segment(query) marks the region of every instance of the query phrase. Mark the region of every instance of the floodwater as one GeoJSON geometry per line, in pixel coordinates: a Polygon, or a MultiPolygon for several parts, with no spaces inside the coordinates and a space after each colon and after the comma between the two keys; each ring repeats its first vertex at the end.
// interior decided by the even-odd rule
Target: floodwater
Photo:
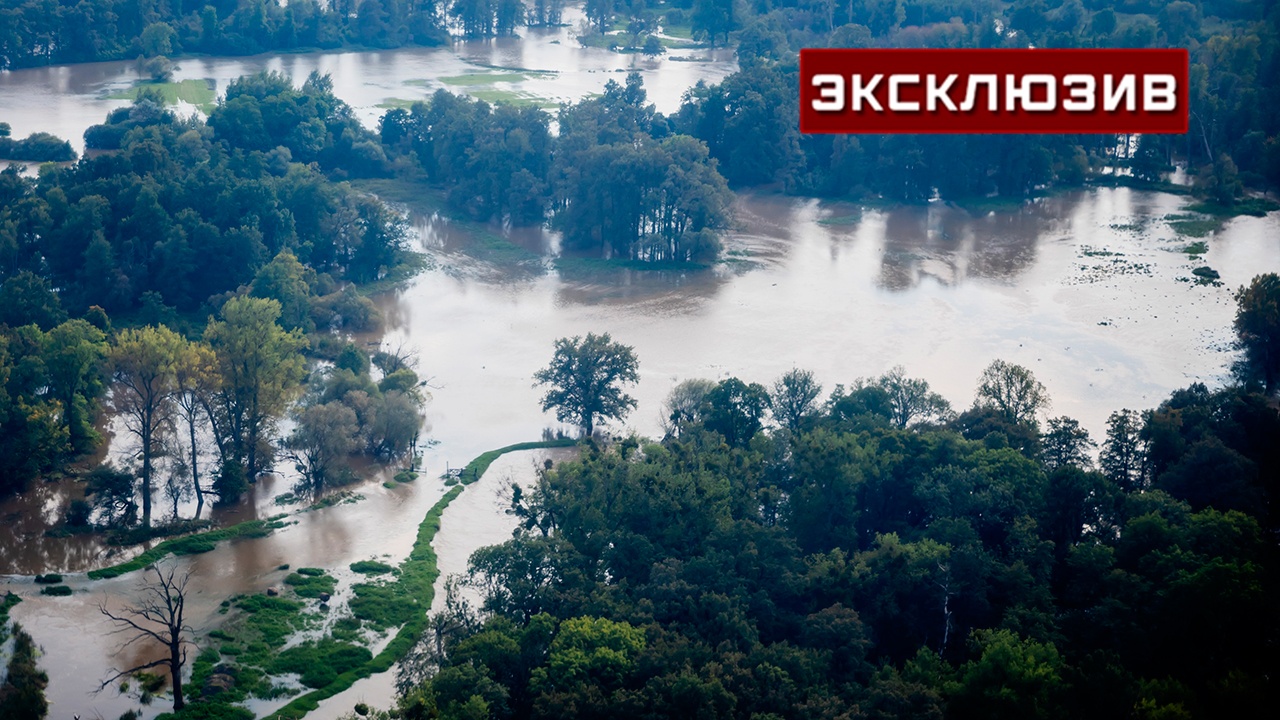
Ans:
{"type": "MultiPolygon", "coordinates": [[[[565,9],[566,28],[525,29],[520,37],[455,42],[452,46],[433,48],[405,48],[385,51],[272,54],[234,58],[201,57],[177,60],[173,81],[207,80],[221,96],[232,79],[265,70],[285,72],[300,85],[312,71],[331,74],[335,94],[350,105],[362,122],[373,129],[386,108],[428,98],[438,89],[473,90],[481,97],[492,91],[514,93],[528,101],[546,105],[574,101],[593,93],[601,93],[610,79],[622,82],[626,72],[636,70],[643,75],[649,99],[661,112],[675,112],[684,92],[701,79],[713,84],[737,69],[732,50],[677,49],[655,58],[582,47],[576,40],[576,26],[584,19],[578,7],[565,9]],[[473,73],[492,76],[473,86],[445,83],[440,80],[473,73]],[[497,74],[513,80],[491,82],[497,74]],[[517,80],[517,73],[503,71],[527,71],[517,80]]],[[[11,123],[13,137],[24,137],[34,132],[49,132],[68,140],[78,152],[84,151],[83,132],[90,125],[102,122],[110,110],[131,104],[128,99],[112,98],[142,79],[134,61],[113,61],[0,72],[0,120],[11,123]]],[[[196,112],[195,106],[180,103],[179,114],[196,112]]]]}
{"type": "MultiPolygon", "coordinates": [[[[377,298],[387,320],[385,343],[415,347],[433,396],[426,409],[430,439],[420,480],[387,489],[379,476],[358,487],[359,501],[289,516],[293,524],[265,538],[234,541],[175,564],[192,572],[191,622],[201,632],[218,623],[217,604],[235,593],[259,592],[283,580],[279,565],[327,567],[349,582],[348,563],[372,557],[398,563],[407,555],[423,515],[445,492],[439,475],[491,448],[533,439],[561,427],[541,408],[531,375],[548,362],[555,338],[603,331],[634,347],[640,362],[637,409],[613,431],[657,435],[661,400],[680,379],[737,377],[766,384],[792,367],[811,369],[827,389],[902,365],[962,409],[971,403],[978,375],[996,357],[1028,366],[1053,396],[1052,414],[1074,416],[1099,439],[1111,410],[1154,407],[1172,390],[1195,381],[1221,383],[1231,360],[1232,292],[1259,272],[1280,271],[1280,214],[1232,219],[1207,238],[1208,253],[1193,261],[1167,216],[1182,212],[1186,198],[1122,189],[1069,192],[995,213],[971,213],[942,203],[883,210],[766,195],[740,195],[735,208],[735,229],[726,237],[726,263],[698,272],[557,271],[549,260],[536,267],[497,267],[468,257],[466,231],[439,218],[415,217],[416,241],[435,263],[405,287],[377,298]],[[1221,273],[1221,285],[1194,285],[1190,270],[1205,264],[1221,273]]],[[[527,32],[526,39],[457,43],[453,48],[184,60],[177,78],[210,78],[222,89],[229,78],[264,68],[284,70],[299,81],[313,69],[333,73],[335,89],[370,124],[388,99],[419,99],[444,85],[437,79],[492,65],[559,71],[555,78],[529,77],[510,89],[557,100],[599,91],[618,69],[641,68],[652,101],[667,112],[699,77],[714,81],[733,70],[732,58],[718,54],[711,62],[674,62],[581,49],[561,30],[527,32]]],[[[24,596],[12,612],[44,648],[53,717],[115,717],[138,702],[113,691],[91,694],[110,669],[140,656],[122,654],[96,604],[120,604],[135,596],[138,574],[98,583],[70,574],[71,598],[42,598],[29,576],[36,571],[80,571],[114,561],[93,539],[45,539],[42,532],[79,488],[54,482],[0,506],[0,574],[0,588],[24,596]]],[[[124,101],[104,97],[136,78],[130,63],[101,63],[0,74],[0,113],[18,136],[42,129],[73,138],[124,101]]],[[[465,558],[478,546],[506,538],[512,526],[501,491],[504,476],[520,481],[546,454],[522,453],[505,457],[446,511],[437,543],[443,575],[465,571],[465,558]]],[[[385,672],[326,702],[314,717],[337,718],[358,701],[390,705],[393,674],[385,672]]],[[[223,521],[276,514],[273,498],[289,488],[291,477],[263,479],[250,501],[223,521]]],[[[555,234],[525,231],[512,237],[526,247],[555,251],[555,234]]],[[[160,700],[144,710],[147,718],[163,710],[160,700]]],[[[280,703],[257,703],[254,711],[268,712],[280,703]]]]}

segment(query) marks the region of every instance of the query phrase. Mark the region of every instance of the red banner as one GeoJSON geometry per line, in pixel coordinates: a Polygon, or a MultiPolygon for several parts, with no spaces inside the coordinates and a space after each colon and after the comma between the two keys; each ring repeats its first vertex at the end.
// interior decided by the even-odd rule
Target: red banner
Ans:
{"type": "Polygon", "coordinates": [[[1188,52],[1184,49],[803,49],[800,54],[800,131],[810,133],[1183,133],[1188,129],[1188,52]]]}

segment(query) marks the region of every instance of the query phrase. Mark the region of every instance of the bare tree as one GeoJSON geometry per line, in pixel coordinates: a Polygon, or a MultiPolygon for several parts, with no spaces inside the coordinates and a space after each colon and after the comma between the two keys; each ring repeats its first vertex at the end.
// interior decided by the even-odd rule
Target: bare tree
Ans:
{"type": "Polygon", "coordinates": [[[178,576],[174,567],[164,571],[152,565],[149,569],[155,573],[155,580],[145,580],[142,586],[142,598],[133,605],[126,606],[118,615],[100,603],[98,610],[118,627],[112,634],[131,633],[132,637],[122,645],[121,650],[139,641],[153,640],[168,648],[168,657],[115,672],[100,684],[99,692],[121,678],[148,669],[167,666],[170,672],[174,697],[173,708],[175,712],[183,709],[182,671],[187,658],[186,647],[194,644],[186,638],[194,632],[184,621],[185,599],[189,573],[178,576]]]}

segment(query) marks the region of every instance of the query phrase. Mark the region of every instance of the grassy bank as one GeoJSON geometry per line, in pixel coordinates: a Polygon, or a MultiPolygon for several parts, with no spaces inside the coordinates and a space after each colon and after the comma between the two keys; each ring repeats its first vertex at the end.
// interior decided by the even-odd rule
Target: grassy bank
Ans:
{"type": "Polygon", "coordinates": [[[164,541],[127,562],[88,572],[88,577],[93,580],[113,578],[132,571],[144,568],[172,554],[177,556],[203,553],[213,550],[218,542],[243,537],[263,537],[273,530],[284,526],[283,514],[264,520],[255,520],[243,522],[229,527],[197,533],[164,541]]]}
{"type": "MultiPolygon", "coordinates": [[[[348,689],[358,680],[388,670],[410,650],[429,625],[429,611],[434,595],[434,584],[439,575],[436,554],[431,544],[440,527],[444,510],[465,489],[460,485],[452,488],[431,508],[420,525],[415,543],[408,558],[400,565],[398,578],[390,581],[357,585],[353,588],[356,596],[351,603],[354,616],[376,625],[381,614],[396,609],[396,614],[402,613],[407,605],[411,611],[389,644],[373,658],[336,676],[328,685],[299,696],[269,716],[269,720],[295,720],[318,708],[320,702],[348,689]]],[[[467,464],[463,472],[465,485],[479,479],[495,459],[506,453],[523,450],[572,446],[577,442],[570,439],[520,443],[485,452],[467,464]]]]}

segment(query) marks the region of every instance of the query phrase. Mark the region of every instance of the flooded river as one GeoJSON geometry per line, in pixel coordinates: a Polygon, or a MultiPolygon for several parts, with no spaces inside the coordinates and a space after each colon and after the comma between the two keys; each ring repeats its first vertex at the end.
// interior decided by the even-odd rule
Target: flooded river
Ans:
{"type": "MultiPolygon", "coordinates": [[[[555,338],[603,331],[634,347],[640,363],[636,410],[618,430],[657,435],[661,400],[680,379],[736,377],[766,383],[793,367],[811,369],[827,389],[903,365],[961,409],[971,404],[978,374],[995,357],[1028,366],[1052,393],[1052,415],[1072,415],[1099,439],[1111,410],[1153,407],[1171,390],[1195,381],[1221,383],[1231,360],[1232,291],[1260,272],[1280,271],[1280,216],[1232,219],[1207,238],[1208,252],[1193,260],[1167,216],[1184,211],[1186,198],[1118,188],[1064,193],[999,213],[975,214],[940,203],[884,210],[765,195],[739,196],[724,264],[691,273],[557,271],[549,260],[538,269],[494,267],[468,257],[466,232],[438,218],[414,217],[415,241],[434,263],[405,287],[377,298],[387,320],[386,342],[414,347],[432,390],[425,469],[418,482],[386,488],[379,477],[357,488],[363,500],[292,516],[298,522],[265,538],[237,541],[179,563],[193,572],[191,620],[199,631],[216,624],[218,602],[235,593],[260,591],[283,580],[279,565],[330,567],[341,580],[352,561],[375,558],[397,563],[407,555],[423,515],[445,492],[438,475],[490,448],[538,438],[555,420],[541,411],[531,375],[549,360],[555,338]],[[1221,273],[1221,285],[1196,285],[1190,270],[1205,264],[1221,273]]],[[[228,79],[263,68],[283,69],[299,79],[315,68],[333,74],[336,92],[371,121],[389,99],[420,99],[444,84],[436,80],[490,65],[559,71],[553,79],[529,77],[513,89],[543,98],[569,99],[600,90],[616,69],[641,68],[652,100],[668,112],[697,78],[717,79],[733,69],[731,58],[717,55],[711,63],[647,59],[579,48],[562,29],[518,39],[458,44],[451,48],[181,61],[178,78],[228,79]]],[[[59,513],[71,490],[51,485],[0,506],[0,574],[0,589],[25,597],[12,613],[44,647],[53,717],[114,717],[138,704],[113,692],[90,694],[111,667],[127,663],[96,606],[132,598],[138,575],[97,582],[72,574],[73,597],[41,598],[29,575],[42,570],[80,571],[104,563],[99,548],[42,537],[38,530],[59,513]]],[[[105,97],[135,77],[127,62],[0,73],[0,116],[20,135],[43,129],[74,138],[121,101],[105,97]]],[[[437,540],[443,573],[461,572],[473,548],[505,538],[511,527],[500,492],[503,477],[527,480],[544,454],[520,453],[506,457],[446,511],[437,540]]],[[[368,679],[322,705],[315,717],[336,718],[358,701],[389,706],[393,678],[389,673],[368,679]]],[[[289,478],[265,480],[236,518],[280,512],[270,499],[288,488],[289,478]]],[[[555,237],[518,237],[530,247],[556,247],[555,237]]]]}

